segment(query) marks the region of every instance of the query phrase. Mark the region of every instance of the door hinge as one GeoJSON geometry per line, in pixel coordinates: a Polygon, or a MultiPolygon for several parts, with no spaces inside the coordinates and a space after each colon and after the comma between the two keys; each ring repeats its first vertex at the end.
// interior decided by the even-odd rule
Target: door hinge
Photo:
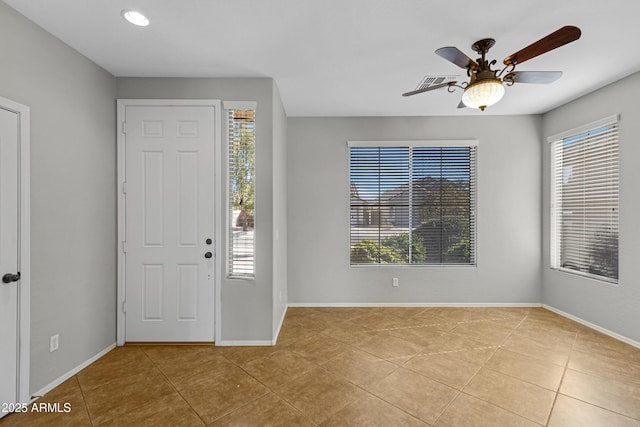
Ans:
{"type": "Polygon", "coordinates": [[[126,313],[126,301],[123,301],[122,306],[122,312],[125,313],[126,313]]]}
{"type": "Polygon", "coordinates": [[[127,243],[128,242],[124,241],[122,243],[122,249],[123,253],[127,253],[127,243]]]}
{"type": "Polygon", "coordinates": [[[126,122],[122,122],[122,133],[125,134],[126,134],[126,122]]]}
{"type": "Polygon", "coordinates": [[[122,189],[123,194],[127,194],[127,182],[125,182],[127,181],[123,182],[122,189]]]}

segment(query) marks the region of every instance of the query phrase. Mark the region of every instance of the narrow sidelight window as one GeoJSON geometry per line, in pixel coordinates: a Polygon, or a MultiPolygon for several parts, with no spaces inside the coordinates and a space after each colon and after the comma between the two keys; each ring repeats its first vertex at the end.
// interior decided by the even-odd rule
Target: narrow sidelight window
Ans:
{"type": "Polygon", "coordinates": [[[252,278],[255,274],[255,109],[227,109],[228,149],[228,217],[230,222],[229,226],[228,273],[228,277],[245,277],[252,278]]]}

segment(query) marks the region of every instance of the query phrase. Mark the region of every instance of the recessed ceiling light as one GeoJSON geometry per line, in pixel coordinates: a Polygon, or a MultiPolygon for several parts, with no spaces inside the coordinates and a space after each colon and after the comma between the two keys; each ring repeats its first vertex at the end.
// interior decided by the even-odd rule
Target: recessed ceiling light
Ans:
{"type": "Polygon", "coordinates": [[[133,10],[123,10],[121,13],[124,18],[129,22],[135,25],[140,26],[148,26],[150,22],[148,18],[141,13],[133,10]]]}

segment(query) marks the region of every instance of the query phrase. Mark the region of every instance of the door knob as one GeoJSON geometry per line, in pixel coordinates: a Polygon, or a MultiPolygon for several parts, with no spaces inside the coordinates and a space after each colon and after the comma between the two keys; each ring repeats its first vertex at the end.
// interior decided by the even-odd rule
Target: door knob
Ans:
{"type": "Polygon", "coordinates": [[[206,252],[204,256],[204,257],[208,259],[212,258],[212,252],[206,252]]]}
{"type": "Polygon", "coordinates": [[[8,273],[2,276],[2,282],[6,284],[19,281],[21,276],[19,271],[17,274],[14,274],[8,273]]]}

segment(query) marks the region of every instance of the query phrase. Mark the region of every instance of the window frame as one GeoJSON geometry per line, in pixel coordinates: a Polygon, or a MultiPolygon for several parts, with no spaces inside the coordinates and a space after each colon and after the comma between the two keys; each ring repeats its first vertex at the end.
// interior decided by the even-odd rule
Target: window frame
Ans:
{"type": "MultiPolygon", "coordinates": [[[[549,261],[551,270],[574,275],[613,285],[618,285],[620,274],[619,262],[620,234],[619,230],[620,220],[620,195],[619,191],[620,177],[620,160],[619,125],[620,119],[619,114],[614,114],[604,118],[567,130],[548,137],[550,166],[549,171],[549,188],[550,192],[549,201],[549,261]],[[611,126],[615,128],[617,163],[617,230],[617,249],[618,255],[617,274],[616,278],[591,273],[562,266],[561,254],[562,246],[561,232],[558,228],[560,220],[558,216],[559,212],[556,179],[557,158],[555,149],[556,145],[569,138],[611,126]]],[[[582,250],[589,250],[583,246],[582,250]]]]}
{"type": "MultiPolygon", "coordinates": [[[[224,153],[225,177],[225,202],[226,221],[225,228],[227,236],[225,240],[227,243],[225,254],[225,275],[227,279],[255,281],[256,276],[257,258],[257,237],[255,219],[258,206],[257,199],[257,182],[256,178],[257,166],[257,144],[256,131],[254,127],[254,168],[253,173],[254,183],[254,211],[253,244],[253,270],[251,274],[234,273],[232,270],[233,248],[232,239],[233,217],[231,214],[233,208],[231,201],[230,149],[231,145],[229,123],[229,115],[231,111],[240,110],[252,110],[256,115],[257,109],[257,102],[253,101],[223,101],[223,106],[225,121],[225,139],[224,153]]],[[[254,126],[257,120],[254,117],[254,126]]]]}
{"type": "Polygon", "coordinates": [[[347,233],[347,243],[348,263],[350,269],[385,268],[477,268],[478,264],[478,187],[478,166],[479,160],[478,153],[479,141],[475,139],[462,139],[458,140],[347,140],[347,147],[347,207],[349,212],[346,217],[349,233],[347,233]],[[351,161],[351,147],[374,148],[378,147],[401,148],[443,148],[470,147],[474,148],[474,160],[471,165],[474,192],[469,195],[471,199],[469,217],[470,227],[473,231],[473,236],[469,252],[474,254],[470,263],[426,263],[422,264],[414,263],[372,263],[352,264],[351,259],[351,161]]]}

